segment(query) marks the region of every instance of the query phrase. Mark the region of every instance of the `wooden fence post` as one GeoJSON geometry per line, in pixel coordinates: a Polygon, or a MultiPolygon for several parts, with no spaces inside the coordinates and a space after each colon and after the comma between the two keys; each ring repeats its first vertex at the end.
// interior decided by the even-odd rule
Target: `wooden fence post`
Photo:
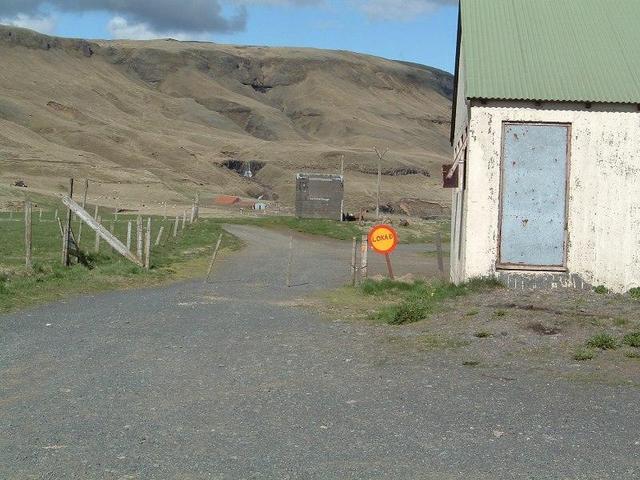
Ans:
{"type": "Polygon", "coordinates": [[[32,269],[32,206],[31,202],[27,200],[24,207],[25,213],[25,264],[28,269],[32,269]]]}
{"type": "Polygon", "coordinates": [[[151,218],[148,216],[145,237],[145,255],[144,266],[146,270],[150,270],[150,265],[151,243],[151,218]]]}
{"type": "Polygon", "coordinates": [[[39,208],[39,222],[42,222],[42,215],[43,211],[42,208],[39,208]]]}
{"type": "Polygon", "coordinates": [[[97,205],[95,205],[94,214],[93,218],[96,220],[98,219],[99,213],[99,206],[97,205]]]}
{"type": "MultiPolygon", "coordinates": [[[[115,236],[115,224],[113,220],[112,220],[110,225],[110,229],[109,230],[111,234],[115,236]]],[[[115,250],[112,246],[112,252],[115,252],[115,250]]]]}
{"type": "MultiPolygon", "coordinates": [[[[69,266],[69,239],[71,228],[72,214],[72,210],[68,208],[66,221],[64,225],[64,232],[62,252],[62,262],[63,266],[69,266]]],[[[74,183],[74,179],[71,177],[70,182],[69,198],[73,198],[74,183]]]]}
{"type": "Polygon", "coordinates": [[[443,252],[442,245],[441,232],[438,231],[436,234],[435,239],[437,254],[438,268],[441,276],[444,280],[445,274],[444,269],[443,252]]]}
{"type": "Polygon", "coordinates": [[[183,212],[181,227],[181,231],[183,231],[185,228],[187,215],[187,211],[185,209],[183,212]]]}
{"type": "Polygon", "coordinates": [[[351,266],[351,285],[354,286],[356,285],[357,275],[357,267],[356,263],[357,259],[357,238],[353,237],[352,247],[351,266]]]}
{"type": "Polygon", "coordinates": [[[287,275],[286,280],[287,286],[288,288],[292,287],[292,274],[293,252],[293,237],[291,234],[289,244],[289,251],[287,267],[287,275]]]}
{"type": "Polygon", "coordinates": [[[143,221],[141,215],[138,215],[136,223],[137,242],[137,246],[136,253],[139,260],[143,261],[143,221]]]}
{"type": "MultiPolygon", "coordinates": [[[[89,183],[88,179],[85,179],[85,185],[82,204],[82,208],[86,210],[86,206],[88,190],[89,183]]],[[[79,248],[80,244],[82,235],[83,223],[80,219],[78,230],[77,241],[77,245],[79,248]]]]}
{"type": "Polygon", "coordinates": [[[164,232],[164,226],[161,226],[158,233],[155,243],[155,246],[158,246],[160,243],[162,236],[164,232]]]}
{"type": "MultiPolygon", "coordinates": [[[[95,252],[98,253],[99,253],[100,247],[100,236],[98,232],[96,230],[95,237],[95,252]]],[[[96,221],[99,223],[101,223],[102,219],[100,216],[97,216],[96,221]]]]}
{"type": "Polygon", "coordinates": [[[361,252],[361,276],[364,281],[368,276],[368,236],[365,234],[362,235],[361,252]]]}
{"type": "Polygon", "coordinates": [[[127,250],[131,251],[132,230],[132,223],[129,219],[127,226],[127,235],[126,242],[127,250]]]}
{"type": "Polygon", "coordinates": [[[173,236],[174,238],[177,236],[179,221],[179,217],[180,216],[176,215],[173,230],[173,236]]]}
{"type": "Polygon", "coordinates": [[[218,253],[223,237],[223,233],[221,233],[219,237],[212,256],[211,262],[210,262],[206,277],[205,278],[204,283],[208,282],[212,271],[214,266],[215,261],[217,257],[218,253]]]}
{"type": "Polygon", "coordinates": [[[199,220],[199,198],[200,200],[199,194],[200,193],[196,192],[195,201],[195,221],[199,220]]]}

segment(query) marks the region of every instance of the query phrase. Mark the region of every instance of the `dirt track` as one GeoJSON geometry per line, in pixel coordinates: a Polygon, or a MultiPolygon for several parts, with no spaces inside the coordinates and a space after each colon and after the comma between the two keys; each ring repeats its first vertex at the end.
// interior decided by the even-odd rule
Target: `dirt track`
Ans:
{"type": "MultiPolygon", "coordinates": [[[[210,285],[194,282],[160,288],[83,297],[0,318],[0,478],[227,479],[249,478],[346,479],[487,479],[499,478],[572,479],[637,478],[640,474],[640,420],[637,414],[638,390],[630,387],[580,384],[527,372],[515,378],[490,377],[440,357],[408,354],[390,343],[380,326],[323,320],[312,311],[294,307],[306,293],[347,280],[348,246],[338,242],[297,238],[295,283],[306,284],[289,290],[282,286],[288,236],[239,226],[229,228],[249,244],[242,252],[225,258],[210,285]]],[[[428,271],[436,260],[399,252],[396,264],[400,273],[420,258],[428,271]]]]}

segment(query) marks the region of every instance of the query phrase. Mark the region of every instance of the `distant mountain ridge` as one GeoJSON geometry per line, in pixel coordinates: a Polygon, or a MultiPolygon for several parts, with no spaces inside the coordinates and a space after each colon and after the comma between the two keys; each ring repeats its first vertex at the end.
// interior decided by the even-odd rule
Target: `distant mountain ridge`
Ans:
{"type": "Polygon", "coordinates": [[[452,79],[449,73],[419,65],[352,53],[298,48],[245,47],[170,40],[138,41],[92,41],[52,37],[19,28],[0,26],[0,56],[3,68],[0,79],[0,182],[6,185],[18,179],[43,192],[62,191],[66,177],[92,178],[104,200],[134,206],[141,203],[182,202],[198,190],[205,199],[219,194],[274,198],[291,205],[294,196],[294,173],[301,170],[336,171],[343,155],[347,174],[347,205],[351,208],[371,205],[374,194],[372,169],[376,168],[372,146],[389,146],[383,200],[390,203],[406,197],[448,203],[448,196],[438,187],[437,172],[449,158],[448,132],[450,119],[452,79]],[[250,179],[239,174],[237,166],[243,163],[252,162],[255,173],[250,179]]]}

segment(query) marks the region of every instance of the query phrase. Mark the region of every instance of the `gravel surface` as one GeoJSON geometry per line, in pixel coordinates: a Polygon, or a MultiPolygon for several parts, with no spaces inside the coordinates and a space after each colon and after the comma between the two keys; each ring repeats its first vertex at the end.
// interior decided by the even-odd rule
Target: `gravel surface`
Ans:
{"type": "MultiPolygon", "coordinates": [[[[248,243],[244,251],[223,258],[208,286],[196,281],[167,287],[82,297],[0,318],[0,478],[85,479],[375,479],[628,479],[640,477],[640,420],[637,414],[638,389],[630,387],[574,383],[526,371],[516,377],[491,376],[447,361],[446,356],[410,354],[388,341],[380,326],[322,319],[313,310],[295,307],[306,294],[348,281],[349,244],[296,236],[294,282],[302,286],[283,288],[288,242],[287,234],[234,225],[228,229],[248,243]]],[[[401,248],[394,259],[399,273],[433,273],[435,259],[420,256],[416,246],[401,248]]]]}

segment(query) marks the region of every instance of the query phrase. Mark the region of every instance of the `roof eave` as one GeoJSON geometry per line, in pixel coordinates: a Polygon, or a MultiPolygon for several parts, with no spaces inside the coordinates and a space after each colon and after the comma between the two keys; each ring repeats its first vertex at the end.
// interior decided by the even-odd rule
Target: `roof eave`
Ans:
{"type": "Polygon", "coordinates": [[[454,86],[452,101],[452,113],[450,137],[450,143],[452,147],[455,139],[455,130],[457,111],[458,83],[460,81],[459,68],[460,64],[462,32],[461,9],[461,2],[458,2],[458,30],[457,35],[456,58],[455,63],[454,86]]]}

